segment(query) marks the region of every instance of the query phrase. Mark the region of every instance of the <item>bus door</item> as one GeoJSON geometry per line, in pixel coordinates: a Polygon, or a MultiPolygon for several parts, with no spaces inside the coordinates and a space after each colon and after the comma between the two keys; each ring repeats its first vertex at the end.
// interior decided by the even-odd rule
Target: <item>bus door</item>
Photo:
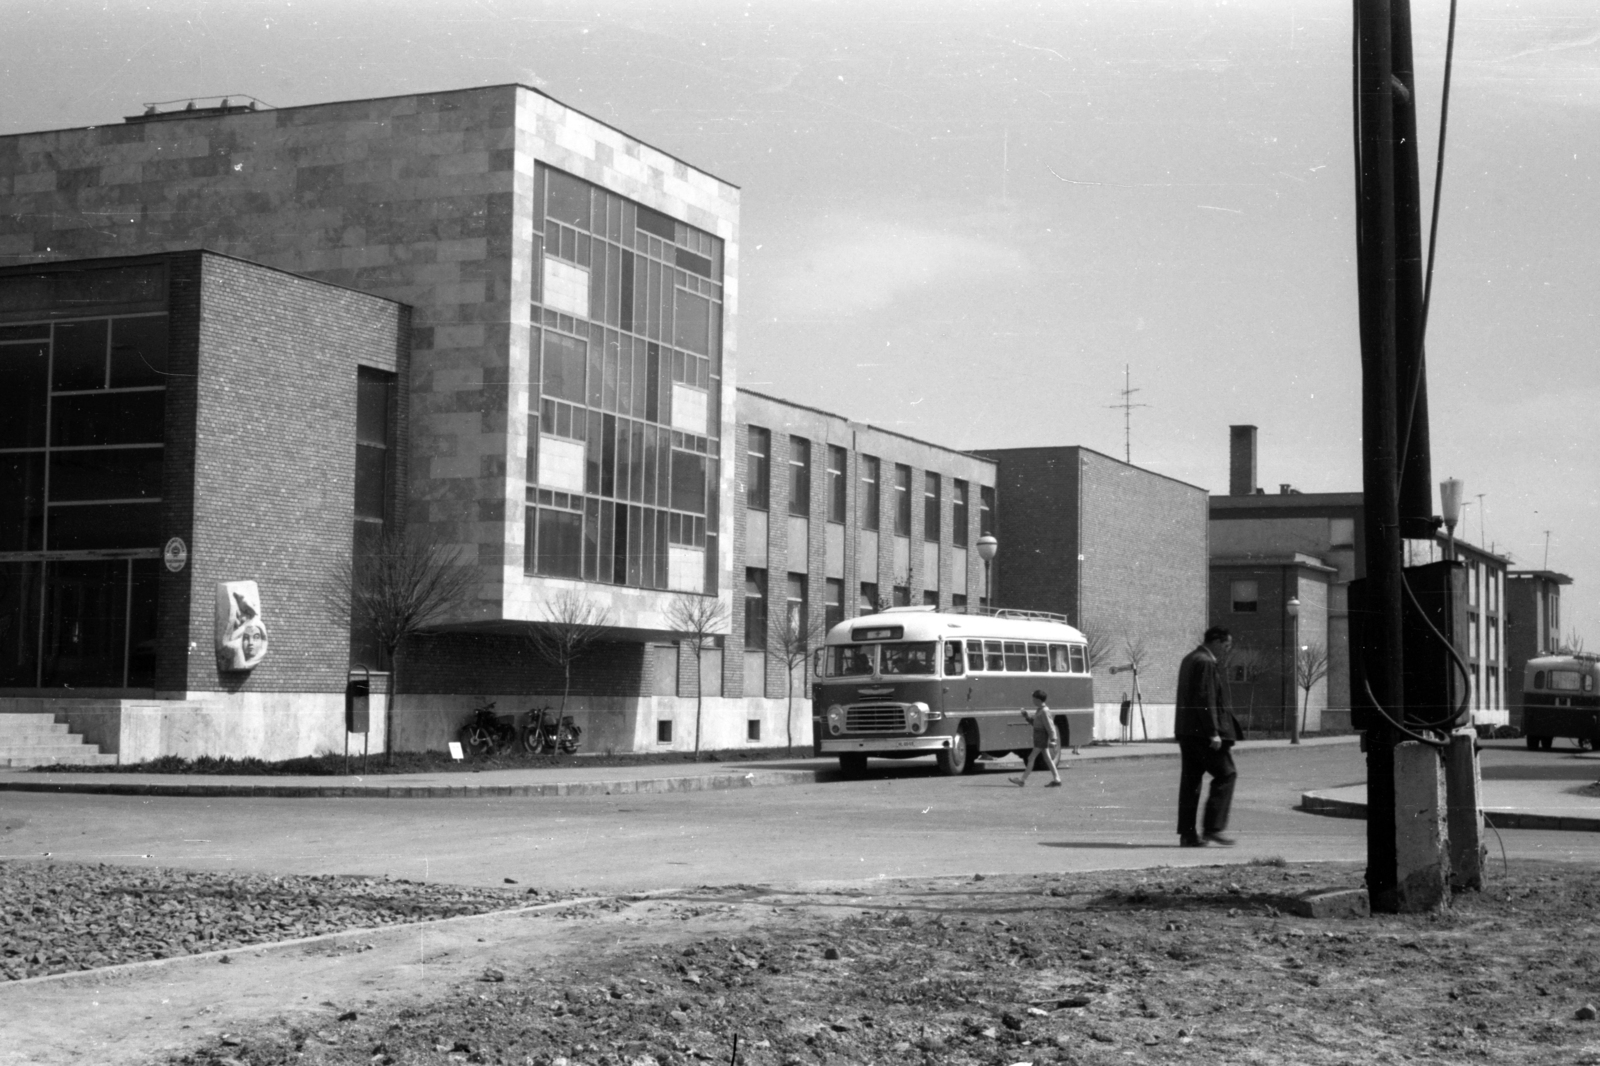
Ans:
{"type": "Polygon", "coordinates": [[[939,709],[948,716],[966,715],[972,708],[973,691],[972,678],[966,670],[966,659],[963,640],[946,640],[944,647],[941,694],[943,698],[943,706],[939,709]]]}

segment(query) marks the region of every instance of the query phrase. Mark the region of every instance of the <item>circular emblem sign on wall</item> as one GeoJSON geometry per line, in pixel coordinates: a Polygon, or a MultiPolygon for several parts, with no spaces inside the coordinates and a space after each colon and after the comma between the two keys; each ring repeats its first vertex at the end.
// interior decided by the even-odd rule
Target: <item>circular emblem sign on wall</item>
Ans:
{"type": "Polygon", "coordinates": [[[163,559],[166,567],[170,572],[177,573],[184,569],[188,560],[188,550],[186,544],[181,538],[173,537],[165,545],[163,551],[163,559]]]}

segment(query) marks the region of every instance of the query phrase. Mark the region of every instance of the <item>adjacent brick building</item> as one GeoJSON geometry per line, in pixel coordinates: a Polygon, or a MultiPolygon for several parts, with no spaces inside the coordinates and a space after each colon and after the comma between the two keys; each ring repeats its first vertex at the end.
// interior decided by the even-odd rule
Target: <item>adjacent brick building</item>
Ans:
{"type": "Polygon", "coordinates": [[[997,481],[999,551],[994,564],[996,602],[1002,606],[1059,613],[1091,636],[1103,655],[1095,665],[1096,737],[1116,739],[1122,732],[1118,714],[1123,696],[1133,696],[1131,672],[1112,674],[1112,668],[1139,660],[1144,710],[1142,725],[1135,708],[1131,735],[1171,736],[1177,670],[1182,657],[1199,643],[1207,624],[1207,491],[1079,447],[987,449],[978,453],[998,463],[997,481]]]}

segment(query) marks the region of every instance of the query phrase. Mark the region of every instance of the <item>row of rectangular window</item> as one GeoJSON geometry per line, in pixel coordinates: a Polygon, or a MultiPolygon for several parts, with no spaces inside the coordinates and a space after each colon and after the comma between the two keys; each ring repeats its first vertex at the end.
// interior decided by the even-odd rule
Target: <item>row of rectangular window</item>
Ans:
{"type": "MultiPolygon", "coordinates": [[[[767,606],[768,573],[765,568],[746,568],[745,616],[745,648],[765,649],[769,640],[767,606]]],[[[809,616],[807,602],[808,576],[791,572],[788,576],[788,607],[791,633],[803,634],[808,632],[809,616]]],[[[824,610],[820,632],[812,636],[822,636],[845,619],[844,596],[844,580],[826,577],[823,582],[824,610]]],[[[879,601],[876,583],[862,583],[860,587],[860,614],[875,613],[890,605],[879,601]]],[[[894,586],[895,605],[908,605],[909,587],[894,586]]],[[[937,590],[924,590],[924,602],[937,607],[937,590]]],[[[951,606],[957,609],[964,608],[968,602],[964,595],[954,595],[951,606]]]]}
{"type": "MultiPolygon", "coordinates": [[[[770,510],[771,431],[752,425],[747,430],[746,505],[755,510],[770,510]]],[[[790,436],[788,513],[802,517],[810,515],[811,440],[800,436],[790,436]]],[[[847,451],[840,445],[827,445],[827,521],[843,524],[846,517],[847,451]]],[[[881,507],[878,491],[881,463],[876,456],[860,456],[860,526],[868,531],[880,529],[881,507]]],[[[912,469],[905,464],[894,464],[894,534],[909,537],[912,523],[911,497],[912,469]]],[[[942,477],[933,471],[924,471],[924,540],[937,543],[941,536],[942,477]]],[[[952,542],[959,547],[968,544],[969,482],[952,478],[952,542]]],[[[993,488],[980,485],[980,535],[992,534],[993,488]]]]}
{"type": "MultiPolygon", "coordinates": [[[[824,579],[824,608],[820,631],[811,631],[807,574],[790,572],[787,576],[785,608],[786,627],[776,631],[773,652],[784,652],[786,644],[792,645],[792,650],[802,649],[817,641],[844,618],[842,579],[824,579]]],[[[746,568],[744,647],[748,650],[765,650],[774,635],[770,632],[767,607],[768,577],[765,568],[746,568]]]]}

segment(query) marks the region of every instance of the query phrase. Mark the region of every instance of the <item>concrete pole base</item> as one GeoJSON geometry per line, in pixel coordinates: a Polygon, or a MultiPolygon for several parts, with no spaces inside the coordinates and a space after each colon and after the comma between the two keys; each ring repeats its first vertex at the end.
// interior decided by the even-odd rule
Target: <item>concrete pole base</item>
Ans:
{"type": "Polygon", "coordinates": [[[1448,809],[1447,827],[1450,864],[1450,887],[1455,890],[1481,890],[1484,886],[1486,852],[1476,731],[1470,726],[1453,732],[1445,757],[1446,790],[1448,809]]]}
{"type": "Polygon", "coordinates": [[[1395,803],[1398,911],[1402,913],[1427,912],[1449,902],[1449,837],[1444,762],[1434,747],[1413,740],[1398,744],[1394,750],[1395,803]]]}

